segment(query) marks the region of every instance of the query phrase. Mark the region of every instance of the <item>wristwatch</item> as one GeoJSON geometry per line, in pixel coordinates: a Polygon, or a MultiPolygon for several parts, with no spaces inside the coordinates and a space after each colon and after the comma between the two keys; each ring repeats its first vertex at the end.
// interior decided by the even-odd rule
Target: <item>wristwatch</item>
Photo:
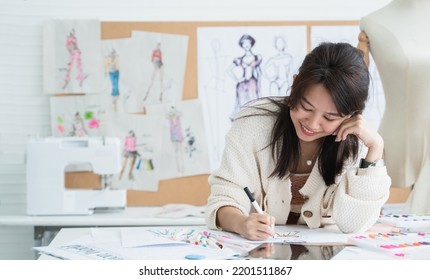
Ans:
{"type": "Polygon", "coordinates": [[[381,167],[385,165],[384,160],[382,159],[377,160],[373,162],[369,162],[362,158],[360,161],[359,169],[360,168],[368,168],[369,166],[376,167],[381,167]]]}

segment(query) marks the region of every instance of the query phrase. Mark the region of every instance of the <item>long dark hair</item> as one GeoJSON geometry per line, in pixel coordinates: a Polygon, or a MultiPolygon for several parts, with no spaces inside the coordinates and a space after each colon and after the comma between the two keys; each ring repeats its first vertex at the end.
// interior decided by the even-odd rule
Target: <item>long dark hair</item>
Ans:
{"type": "MultiPolygon", "coordinates": [[[[291,87],[291,95],[282,100],[276,99],[270,99],[278,108],[276,112],[272,112],[276,119],[272,132],[270,145],[272,149],[272,154],[276,165],[271,175],[281,178],[287,176],[298,167],[300,156],[300,143],[290,116],[290,111],[296,108],[306,90],[311,86],[321,83],[327,89],[333,100],[338,113],[342,116],[358,114],[363,112],[368,95],[369,83],[370,79],[368,69],[364,62],[363,55],[361,51],[346,43],[322,43],[306,56],[291,87]]],[[[318,168],[327,186],[335,183],[336,176],[342,173],[345,162],[349,159],[355,160],[358,154],[359,140],[355,135],[349,135],[345,141],[335,142],[335,136],[325,136],[320,151],[318,168]]]]}

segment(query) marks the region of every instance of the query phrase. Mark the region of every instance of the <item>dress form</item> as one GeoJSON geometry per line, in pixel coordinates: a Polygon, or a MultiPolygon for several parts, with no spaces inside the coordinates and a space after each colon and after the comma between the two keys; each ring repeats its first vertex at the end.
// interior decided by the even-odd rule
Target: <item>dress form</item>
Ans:
{"type": "Polygon", "coordinates": [[[380,131],[385,143],[385,158],[389,175],[392,179],[392,186],[399,187],[413,187],[412,191],[408,200],[409,211],[413,213],[430,213],[430,207],[430,49],[430,0],[394,0],[386,6],[360,19],[360,28],[367,36],[370,50],[379,71],[384,90],[386,102],[386,109],[380,125],[380,131]]]}

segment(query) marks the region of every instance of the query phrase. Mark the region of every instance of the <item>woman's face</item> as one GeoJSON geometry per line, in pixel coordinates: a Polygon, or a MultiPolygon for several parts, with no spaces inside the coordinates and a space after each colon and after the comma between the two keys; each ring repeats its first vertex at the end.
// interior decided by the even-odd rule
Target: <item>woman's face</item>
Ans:
{"type": "Polygon", "coordinates": [[[306,142],[311,142],[326,136],[331,135],[336,131],[344,120],[350,117],[349,115],[343,117],[338,113],[332,98],[326,88],[321,83],[308,88],[297,105],[296,108],[289,112],[299,139],[306,142]]]}
{"type": "Polygon", "coordinates": [[[242,42],[242,48],[246,50],[250,50],[252,47],[251,40],[247,39],[244,39],[242,42]]]}

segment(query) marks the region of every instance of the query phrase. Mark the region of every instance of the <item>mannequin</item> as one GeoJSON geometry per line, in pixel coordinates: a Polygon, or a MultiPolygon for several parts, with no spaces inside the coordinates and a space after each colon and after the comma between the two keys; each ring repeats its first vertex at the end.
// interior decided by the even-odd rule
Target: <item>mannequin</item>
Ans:
{"type": "Polygon", "coordinates": [[[430,52],[430,0],[394,0],[386,6],[364,17],[360,21],[361,30],[359,48],[367,47],[366,40],[368,38],[368,46],[379,71],[384,90],[386,102],[386,109],[380,125],[380,133],[384,139],[385,145],[385,158],[388,172],[392,180],[392,187],[413,187],[407,202],[409,212],[419,214],[430,213],[430,52]]]}

